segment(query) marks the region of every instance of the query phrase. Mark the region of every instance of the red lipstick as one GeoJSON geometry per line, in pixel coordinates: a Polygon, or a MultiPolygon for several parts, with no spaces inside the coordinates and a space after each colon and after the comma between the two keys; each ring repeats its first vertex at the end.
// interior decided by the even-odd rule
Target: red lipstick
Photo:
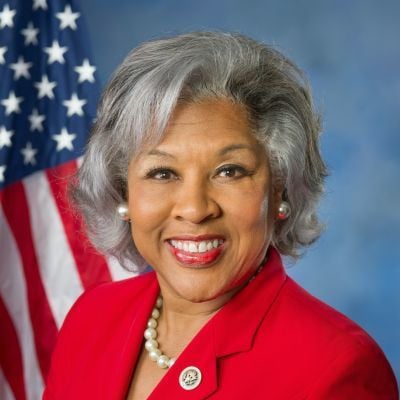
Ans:
{"type": "Polygon", "coordinates": [[[180,263],[189,266],[193,267],[197,266],[200,267],[204,267],[208,266],[216,261],[221,255],[224,249],[224,238],[220,236],[214,235],[204,235],[196,236],[186,235],[184,236],[176,236],[167,240],[167,246],[171,253],[176,259],[180,263]],[[193,252],[182,249],[172,245],[171,241],[200,242],[207,241],[212,242],[216,240],[218,240],[218,247],[214,247],[205,251],[201,252],[193,252]]]}

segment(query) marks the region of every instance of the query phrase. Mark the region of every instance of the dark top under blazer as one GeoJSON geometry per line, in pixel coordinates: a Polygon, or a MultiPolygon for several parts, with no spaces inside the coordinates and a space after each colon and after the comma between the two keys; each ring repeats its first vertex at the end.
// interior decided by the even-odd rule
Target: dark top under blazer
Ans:
{"type": "MultiPolygon", "coordinates": [[[[257,277],[227,303],[200,331],[186,348],[149,397],[153,400],[178,399],[247,399],[298,400],[303,399],[398,400],[398,393],[395,377],[385,357],[373,339],[352,321],[310,295],[286,275],[278,252],[271,248],[268,261],[257,277]],[[202,381],[198,387],[190,391],[183,390],[179,383],[179,375],[187,366],[196,366],[202,373],[202,381]]],[[[159,291],[155,272],[130,279],[102,285],[82,295],[68,315],[61,331],[53,358],[44,400],[112,399],[119,400],[125,399],[143,341],[143,332],[159,291]]]]}

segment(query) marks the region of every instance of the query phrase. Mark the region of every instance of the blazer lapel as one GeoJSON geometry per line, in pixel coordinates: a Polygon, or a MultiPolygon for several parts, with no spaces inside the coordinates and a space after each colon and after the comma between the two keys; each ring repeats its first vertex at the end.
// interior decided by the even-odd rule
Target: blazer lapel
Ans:
{"type": "Polygon", "coordinates": [[[186,399],[205,399],[218,389],[218,362],[222,362],[223,357],[236,353],[250,350],[258,328],[273,303],[285,281],[286,277],[279,254],[274,248],[270,248],[268,259],[261,272],[222,308],[199,332],[185,349],[149,397],[152,400],[171,398],[175,400],[186,399]],[[183,389],[181,373],[189,367],[194,367],[201,372],[201,382],[196,388],[189,390],[183,389]]]}

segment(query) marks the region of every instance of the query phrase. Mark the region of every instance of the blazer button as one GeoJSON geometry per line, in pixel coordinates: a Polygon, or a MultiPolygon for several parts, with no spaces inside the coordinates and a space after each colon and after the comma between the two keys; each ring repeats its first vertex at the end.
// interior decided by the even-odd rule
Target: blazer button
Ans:
{"type": "Polygon", "coordinates": [[[202,378],[202,376],[201,372],[197,367],[193,366],[189,366],[182,371],[179,377],[179,383],[181,387],[185,390],[192,390],[198,387],[201,382],[202,378]]]}

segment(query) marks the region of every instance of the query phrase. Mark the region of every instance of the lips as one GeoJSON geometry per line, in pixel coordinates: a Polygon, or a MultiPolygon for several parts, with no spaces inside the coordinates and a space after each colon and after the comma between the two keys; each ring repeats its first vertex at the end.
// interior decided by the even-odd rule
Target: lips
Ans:
{"type": "Polygon", "coordinates": [[[180,263],[189,266],[206,266],[215,262],[223,252],[225,240],[220,236],[203,235],[198,237],[175,237],[170,239],[166,242],[171,253],[180,263]]]}

